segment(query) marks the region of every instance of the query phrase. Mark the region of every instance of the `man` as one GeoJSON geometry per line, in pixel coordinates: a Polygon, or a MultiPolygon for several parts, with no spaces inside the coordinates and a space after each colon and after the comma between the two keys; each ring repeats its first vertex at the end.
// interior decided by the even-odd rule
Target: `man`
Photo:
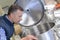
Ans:
{"type": "MultiPolygon", "coordinates": [[[[0,16],[0,40],[10,40],[10,37],[13,35],[14,31],[14,23],[17,23],[21,21],[22,20],[21,16],[22,18],[23,9],[19,6],[15,4],[11,6],[10,7],[8,11],[8,14],[6,14],[2,16],[0,16]]],[[[29,35],[25,37],[20,40],[34,40],[32,39],[37,40],[37,38],[33,37],[35,36],[29,35]]]]}

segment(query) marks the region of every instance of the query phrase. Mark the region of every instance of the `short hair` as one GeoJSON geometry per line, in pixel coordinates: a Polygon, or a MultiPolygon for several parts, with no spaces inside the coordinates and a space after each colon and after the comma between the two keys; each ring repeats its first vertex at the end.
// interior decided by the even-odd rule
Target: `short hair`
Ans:
{"type": "Polygon", "coordinates": [[[8,15],[11,15],[9,14],[18,10],[23,11],[24,11],[22,7],[18,5],[14,4],[10,6],[8,10],[8,15]]]}

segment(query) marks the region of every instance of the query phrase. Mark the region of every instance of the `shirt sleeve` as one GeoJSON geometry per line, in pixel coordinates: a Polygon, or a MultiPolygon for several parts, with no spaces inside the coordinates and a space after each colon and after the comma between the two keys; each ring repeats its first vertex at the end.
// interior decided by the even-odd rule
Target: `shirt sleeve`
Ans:
{"type": "Polygon", "coordinates": [[[0,27],[0,40],[7,40],[6,37],[4,29],[0,27]]]}

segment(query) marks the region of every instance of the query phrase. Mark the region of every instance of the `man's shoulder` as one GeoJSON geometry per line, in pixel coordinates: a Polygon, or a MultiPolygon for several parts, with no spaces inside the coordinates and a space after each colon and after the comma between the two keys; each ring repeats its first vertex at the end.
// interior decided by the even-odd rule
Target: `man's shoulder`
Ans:
{"type": "Polygon", "coordinates": [[[1,16],[0,16],[1,19],[3,17],[1,16]]]}
{"type": "Polygon", "coordinates": [[[0,21],[2,18],[2,16],[0,16],[0,21]]]}
{"type": "Polygon", "coordinates": [[[3,18],[3,16],[0,16],[0,24],[2,22],[3,18]]]}

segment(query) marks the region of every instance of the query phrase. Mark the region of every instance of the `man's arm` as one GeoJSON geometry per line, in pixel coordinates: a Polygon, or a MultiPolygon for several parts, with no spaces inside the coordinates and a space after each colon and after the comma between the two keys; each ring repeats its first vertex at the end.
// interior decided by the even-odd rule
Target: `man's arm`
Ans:
{"type": "Polygon", "coordinates": [[[3,30],[0,26],[0,40],[7,40],[6,37],[4,29],[3,30]]]}

